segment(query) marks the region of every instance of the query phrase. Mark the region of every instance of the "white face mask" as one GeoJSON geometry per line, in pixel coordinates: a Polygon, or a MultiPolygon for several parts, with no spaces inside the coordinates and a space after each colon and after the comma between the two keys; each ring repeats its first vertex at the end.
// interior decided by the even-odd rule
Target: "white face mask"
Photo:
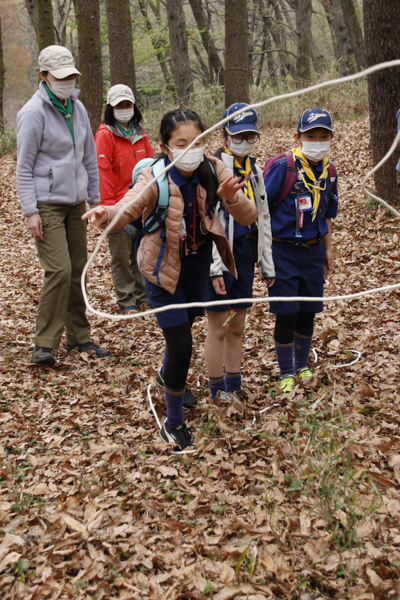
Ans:
{"type": "MultiPolygon", "coordinates": [[[[185,156],[177,163],[176,167],[180,170],[186,172],[190,172],[195,171],[204,160],[204,147],[193,149],[189,150],[185,156]]],[[[173,154],[173,160],[175,160],[181,156],[184,150],[178,149],[172,149],[167,146],[167,147],[173,154]]]]}
{"type": "Polygon", "coordinates": [[[325,157],[329,155],[330,149],[331,141],[323,142],[309,142],[303,141],[301,150],[304,155],[310,160],[315,161],[320,161],[325,157]]]}
{"type": "Polygon", "coordinates": [[[114,109],[114,117],[118,122],[123,123],[128,123],[132,118],[134,114],[134,108],[132,107],[133,108],[123,109],[114,109]]]}
{"type": "Polygon", "coordinates": [[[75,83],[75,79],[71,80],[65,80],[51,81],[47,80],[51,90],[59,99],[64,100],[68,99],[71,95],[74,89],[75,83]]]}
{"type": "Polygon", "coordinates": [[[232,152],[238,156],[242,157],[247,155],[251,153],[254,148],[255,145],[257,140],[255,142],[251,143],[246,140],[242,140],[239,144],[233,143],[232,139],[230,137],[230,145],[229,147],[231,151],[232,152]]]}

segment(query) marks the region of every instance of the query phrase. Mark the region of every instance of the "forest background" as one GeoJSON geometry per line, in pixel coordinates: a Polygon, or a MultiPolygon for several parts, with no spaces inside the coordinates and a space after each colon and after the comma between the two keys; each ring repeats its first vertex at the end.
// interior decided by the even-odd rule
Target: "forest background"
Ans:
{"type": "MultiPolygon", "coordinates": [[[[145,114],[145,125],[151,139],[156,142],[158,124],[162,113],[178,104],[195,107],[209,125],[219,120],[225,107],[235,101],[254,102],[319,81],[351,74],[373,64],[398,57],[398,37],[393,23],[398,22],[400,8],[397,3],[350,0],[222,0],[212,3],[206,0],[31,0],[2,0],[0,17],[0,128],[8,132],[14,131],[16,114],[37,87],[36,69],[38,50],[52,43],[66,45],[72,52],[82,73],[78,85],[82,90],[80,98],[87,108],[94,133],[100,123],[108,86],[123,82],[134,88],[139,107],[145,114]]],[[[305,97],[303,101],[280,102],[260,110],[260,126],[295,126],[301,106],[321,105],[330,110],[335,119],[355,119],[370,112],[373,159],[377,163],[388,150],[396,130],[395,116],[400,95],[400,68],[370,76],[368,94],[366,81],[359,81],[305,97]]],[[[397,158],[395,154],[376,177],[377,192],[393,202],[397,200],[394,169],[397,158]]],[[[2,141],[7,150],[16,140],[13,136],[2,141]]]]}

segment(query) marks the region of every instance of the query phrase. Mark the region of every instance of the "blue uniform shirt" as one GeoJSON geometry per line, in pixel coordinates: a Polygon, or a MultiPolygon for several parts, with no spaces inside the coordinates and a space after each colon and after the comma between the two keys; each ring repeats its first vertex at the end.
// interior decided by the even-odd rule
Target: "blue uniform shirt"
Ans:
{"type": "MultiPolygon", "coordinates": [[[[312,209],[304,211],[303,222],[300,231],[304,241],[310,240],[323,236],[328,233],[328,226],[326,218],[336,218],[338,209],[337,190],[337,176],[333,186],[331,195],[329,175],[327,175],[326,190],[320,192],[320,201],[317,216],[312,223],[312,209]]],[[[294,186],[287,197],[281,201],[271,216],[271,223],[272,235],[283,239],[294,238],[296,231],[296,190],[294,186]]],[[[286,157],[277,160],[271,167],[264,180],[269,206],[271,207],[280,196],[287,170],[287,160],[286,157]]],[[[322,160],[315,166],[310,165],[318,180],[324,167],[322,160]]],[[[303,184],[300,189],[300,197],[311,197],[312,205],[312,195],[303,184]]],[[[296,167],[301,167],[300,161],[295,160],[296,167]]],[[[310,181],[304,172],[305,181],[310,181]]],[[[297,181],[301,181],[300,174],[297,181]]]]}
{"type": "Polygon", "coordinates": [[[198,175],[197,170],[193,173],[192,177],[187,179],[183,177],[175,167],[172,167],[169,172],[172,180],[180,189],[185,205],[183,217],[185,221],[186,230],[188,234],[186,242],[189,249],[193,244],[193,240],[195,241],[196,245],[206,237],[201,231],[200,227],[201,219],[197,208],[196,195],[196,189],[198,182],[198,175]]]}

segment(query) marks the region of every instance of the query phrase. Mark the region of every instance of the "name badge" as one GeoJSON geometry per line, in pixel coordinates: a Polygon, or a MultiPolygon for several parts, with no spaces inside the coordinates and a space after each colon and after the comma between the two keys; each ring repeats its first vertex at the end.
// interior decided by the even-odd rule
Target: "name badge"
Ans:
{"type": "Polygon", "coordinates": [[[299,210],[302,211],[311,211],[312,209],[312,199],[310,195],[301,195],[299,198],[299,210]]]}

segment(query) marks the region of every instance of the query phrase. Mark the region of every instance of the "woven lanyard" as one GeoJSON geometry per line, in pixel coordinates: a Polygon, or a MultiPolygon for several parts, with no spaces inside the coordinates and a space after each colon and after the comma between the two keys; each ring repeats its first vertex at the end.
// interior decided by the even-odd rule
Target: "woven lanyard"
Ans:
{"type": "Polygon", "coordinates": [[[329,171],[329,162],[328,157],[324,157],[323,162],[323,170],[318,180],[315,180],[315,176],[313,171],[309,164],[308,160],[302,152],[300,147],[293,150],[293,157],[294,161],[298,160],[301,164],[307,177],[311,180],[311,182],[307,182],[301,170],[298,170],[305,187],[312,194],[313,200],[312,221],[315,220],[318,210],[320,202],[320,192],[326,190],[327,178],[329,171]]]}
{"type": "Polygon", "coordinates": [[[196,188],[194,192],[193,213],[193,236],[191,236],[189,232],[186,230],[187,235],[190,239],[192,241],[191,250],[192,248],[192,253],[196,253],[197,251],[197,247],[195,239],[196,225],[196,211],[197,197],[197,193],[196,188]]]}

